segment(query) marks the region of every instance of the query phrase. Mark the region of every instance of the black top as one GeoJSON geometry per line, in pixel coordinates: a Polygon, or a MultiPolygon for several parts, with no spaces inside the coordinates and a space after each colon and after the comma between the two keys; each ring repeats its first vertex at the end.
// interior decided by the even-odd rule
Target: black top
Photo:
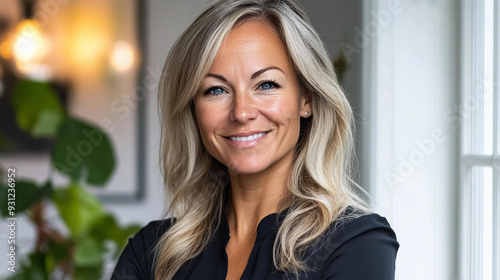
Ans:
{"type": "MultiPolygon", "coordinates": [[[[389,225],[386,219],[376,214],[371,214],[348,220],[344,220],[340,226],[333,224],[329,233],[322,237],[303,254],[307,265],[313,269],[295,278],[274,269],[272,255],[274,241],[276,237],[277,229],[285,215],[273,213],[263,218],[258,224],[256,240],[241,279],[248,280],[306,279],[357,280],[394,280],[396,254],[399,246],[394,232],[389,225]]],[[[116,280],[147,280],[154,279],[153,250],[155,243],[159,238],[170,226],[170,220],[151,222],[130,239],[119,259],[111,279],[116,280]]],[[[225,248],[230,238],[227,220],[223,217],[221,226],[217,231],[216,235],[202,253],[182,266],[173,279],[177,280],[186,279],[205,279],[225,280],[227,272],[227,256],[225,248]]]]}

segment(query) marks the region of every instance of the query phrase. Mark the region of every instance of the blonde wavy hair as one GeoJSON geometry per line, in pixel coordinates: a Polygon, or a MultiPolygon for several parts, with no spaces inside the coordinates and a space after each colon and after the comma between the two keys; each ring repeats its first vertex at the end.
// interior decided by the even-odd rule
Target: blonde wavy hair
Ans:
{"type": "Polygon", "coordinates": [[[300,255],[336,221],[342,220],[341,214],[349,205],[366,211],[365,205],[352,189],[353,184],[350,178],[354,143],[352,110],[338,82],[330,59],[320,38],[299,6],[290,0],[224,0],[215,3],[199,16],[174,44],[166,60],[159,91],[159,102],[162,126],[161,153],[161,164],[168,197],[172,200],[166,215],[177,218],[169,230],[164,233],[156,246],[155,263],[155,276],[157,280],[171,279],[185,262],[199,255],[206,247],[220,225],[229,198],[229,176],[226,168],[209,154],[202,144],[194,115],[193,99],[210,68],[222,42],[234,26],[250,19],[268,22],[273,26],[283,42],[293,63],[302,92],[311,96],[313,116],[301,120],[301,131],[296,149],[294,165],[290,173],[286,198],[280,204],[280,211],[287,208],[287,214],[278,231],[273,250],[274,264],[277,269],[289,273],[295,274],[308,269],[300,255]]]}

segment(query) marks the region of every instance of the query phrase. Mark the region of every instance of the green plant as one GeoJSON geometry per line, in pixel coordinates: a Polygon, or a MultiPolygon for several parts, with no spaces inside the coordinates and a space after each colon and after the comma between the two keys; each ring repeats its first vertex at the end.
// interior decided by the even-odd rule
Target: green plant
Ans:
{"type": "Polygon", "coordinates": [[[16,271],[9,279],[13,280],[52,279],[98,279],[102,276],[106,260],[115,259],[125,245],[128,237],[138,230],[138,226],[121,227],[112,215],[107,213],[97,198],[86,190],[83,186],[103,187],[111,175],[115,166],[114,156],[112,146],[106,134],[99,128],[83,121],[69,116],[49,84],[35,81],[21,80],[13,94],[13,106],[19,128],[34,137],[50,137],[55,139],[51,154],[51,160],[54,170],[68,178],[68,184],[61,186],[54,186],[51,176],[41,185],[17,178],[18,174],[10,170],[0,170],[0,198],[0,209],[3,217],[13,217],[25,212],[36,229],[36,242],[32,252],[19,263],[18,255],[16,259],[17,264],[16,271]],[[46,208],[52,205],[57,211],[66,229],[54,226],[54,221],[49,221],[46,216],[46,208]],[[8,203],[8,195],[15,193],[15,205],[8,203]]]}

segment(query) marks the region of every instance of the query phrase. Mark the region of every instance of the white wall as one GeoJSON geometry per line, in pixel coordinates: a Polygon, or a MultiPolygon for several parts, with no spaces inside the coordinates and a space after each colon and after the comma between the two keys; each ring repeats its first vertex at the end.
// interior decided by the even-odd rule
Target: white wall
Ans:
{"type": "Polygon", "coordinates": [[[459,59],[459,1],[451,0],[382,0],[378,1],[365,1],[365,20],[364,25],[369,42],[364,49],[364,92],[366,100],[372,99],[371,106],[366,108],[366,113],[373,122],[370,138],[363,140],[371,153],[371,180],[374,184],[372,190],[375,209],[388,218],[396,232],[401,245],[397,261],[397,279],[434,279],[438,280],[457,279],[457,237],[458,145],[458,131],[447,117],[449,113],[459,102],[458,73],[459,59]]]}

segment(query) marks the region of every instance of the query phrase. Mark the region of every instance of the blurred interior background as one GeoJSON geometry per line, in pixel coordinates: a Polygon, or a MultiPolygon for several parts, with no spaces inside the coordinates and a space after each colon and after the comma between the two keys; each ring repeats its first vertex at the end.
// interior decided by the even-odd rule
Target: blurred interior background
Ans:
{"type": "MultiPolygon", "coordinates": [[[[157,88],[165,57],[175,40],[211,1],[202,0],[0,0],[0,173],[7,191],[11,169],[15,168],[17,204],[17,264],[25,262],[32,271],[95,278],[81,271],[98,270],[103,279],[108,279],[114,256],[109,251],[119,252],[128,234],[152,220],[161,219],[165,206],[158,157],[160,123],[157,108],[157,88]],[[42,231],[46,224],[58,229],[57,233],[42,231]],[[70,252],[72,261],[64,261],[70,252]]],[[[397,279],[424,279],[499,280],[500,276],[500,102],[498,91],[500,72],[500,3],[495,0],[299,0],[323,39],[333,59],[343,57],[344,67],[342,83],[356,114],[358,172],[355,179],[370,195],[369,201],[374,210],[387,218],[396,232],[401,245],[397,262],[397,279]]],[[[8,229],[4,225],[0,229],[1,258],[8,260],[8,229]]],[[[6,202],[0,202],[4,222],[9,212],[6,202]]],[[[0,277],[13,277],[12,273],[2,268],[0,277]]],[[[26,271],[22,279],[35,279],[26,271]]]]}

